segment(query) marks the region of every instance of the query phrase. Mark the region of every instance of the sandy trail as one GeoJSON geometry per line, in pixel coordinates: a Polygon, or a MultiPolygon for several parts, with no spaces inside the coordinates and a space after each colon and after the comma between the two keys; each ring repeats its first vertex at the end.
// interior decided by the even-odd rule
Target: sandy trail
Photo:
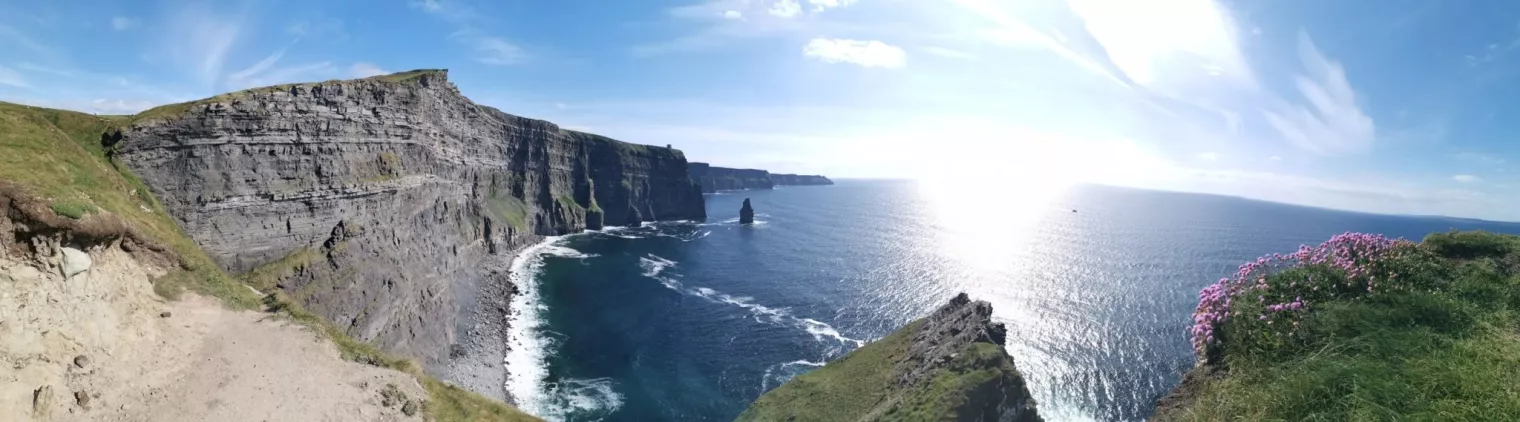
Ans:
{"type": "Polygon", "coordinates": [[[422,420],[421,401],[427,395],[414,378],[404,373],[342,360],[334,346],[308,329],[260,312],[227,310],[213,300],[187,293],[184,299],[170,303],[152,293],[149,277],[164,273],[161,269],[147,267],[115,247],[89,251],[93,264],[87,272],[64,279],[62,254],[32,259],[0,256],[0,415],[0,419],[28,421],[385,421],[422,420]],[[384,400],[381,391],[400,392],[404,399],[384,400]],[[410,400],[414,417],[402,410],[410,400]]]}

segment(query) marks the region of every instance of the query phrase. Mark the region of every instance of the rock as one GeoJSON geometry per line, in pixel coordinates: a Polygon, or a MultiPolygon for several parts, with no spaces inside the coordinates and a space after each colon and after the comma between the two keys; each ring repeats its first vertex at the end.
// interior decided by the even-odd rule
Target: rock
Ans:
{"type": "Polygon", "coordinates": [[[925,414],[942,416],[936,420],[1031,422],[1042,422],[1024,378],[1001,343],[1006,337],[1006,328],[991,321],[992,308],[988,302],[973,301],[965,294],[960,294],[931,314],[851,353],[852,360],[837,360],[807,374],[801,375],[762,395],[736,420],[749,421],[799,420],[805,418],[827,420],[886,420],[885,415],[925,414]],[[861,377],[882,377],[893,381],[885,383],[853,383],[861,377]]]}
{"type": "Polygon", "coordinates": [[[74,392],[74,396],[78,405],[82,407],[86,407],[90,404],[91,399],[90,395],[84,390],[74,392]]]}
{"type": "Polygon", "coordinates": [[[834,183],[826,177],[818,175],[773,174],[770,177],[776,186],[797,186],[820,185],[833,185],[834,183]]]}
{"type": "Polygon", "coordinates": [[[421,404],[416,400],[408,400],[401,408],[402,413],[409,417],[414,415],[420,410],[421,404]]]}
{"type": "Polygon", "coordinates": [[[49,411],[53,398],[53,394],[51,386],[44,385],[35,390],[32,404],[34,417],[39,420],[43,420],[47,419],[49,411]]]}
{"type": "Polygon", "coordinates": [[[743,202],[740,212],[740,224],[754,224],[754,212],[749,198],[746,198],[743,202]]]}
{"type": "Polygon", "coordinates": [[[709,164],[692,162],[688,165],[690,177],[699,184],[703,193],[711,193],[719,191],[762,189],[771,189],[775,186],[768,171],[753,169],[736,169],[710,166],[709,164]]]}
{"type": "Polygon", "coordinates": [[[77,249],[66,247],[61,248],[62,254],[62,271],[65,278],[71,278],[76,275],[88,271],[92,264],[90,256],[86,253],[77,249]]]}
{"type": "Polygon", "coordinates": [[[711,193],[719,191],[762,189],[772,189],[776,186],[793,185],[830,185],[834,183],[824,176],[816,175],[772,174],[765,170],[749,169],[737,169],[711,166],[707,163],[691,162],[689,166],[689,172],[692,179],[700,185],[703,193],[711,193]]]}
{"type": "Polygon", "coordinates": [[[706,219],[700,187],[689,177],[686,158],[680,150],[626,143],[598,135],[563,129],[550,122],[510,115],[468,100],[448,79],[445,70],[424,70],[386,77],[287,85],[228,94],[186,105],[182,113],[141,120],[124,131],[117,157],[144,181],[193,241],[224,269],[238,274],[275,261],[287,265],[269,285],[317,293],[300,297],[309,311],[392,353],[418,359],[427,368],[447,358],[460,308],[460,290],[479,284],[485,272],[478,264],[490,255],[510,253],[550,235],[577,233],[592,227],[637,225],[645,221],[706,219]]]}
{"type": "Polygon", "coordinates": [[[73,359],[73,363],[79,368],[84,368],[88,366],[90,362],[90,360],[87,356],[83,355],[78,355],[73,359]]]}
{"type": "Polygon", "coordinates": [[[161,318],[168,318],[172,316],[172,312],[166,311],[164,311],[159,314],[160,319],[161,318]]]}

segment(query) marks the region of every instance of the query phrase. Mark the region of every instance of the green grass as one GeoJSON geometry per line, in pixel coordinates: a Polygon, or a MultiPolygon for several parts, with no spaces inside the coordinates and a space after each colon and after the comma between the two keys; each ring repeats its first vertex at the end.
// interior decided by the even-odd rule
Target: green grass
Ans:
{"type": "MultiPolygon", "coordinates": [[[[1511,263],[1520,262],[1518,237],[1478,232],[1433,234],[1413,250],[1390,261],[1389,270],[1398,274],[1387,293],[1348,300],[1320,301],[1301,317],[1301,329],[1291,338],[1246,331],[1233,323],[1224,327],[1224,362],[1227,375],[1206,385],[1193,404],[1173,418],[1187,421],[1254,420],[1351,421],[1412,420],[1520,421],[1520,305],[1520,274],[1511,263]]],[[[1307,276],[1303,271],[1277,274],[1270,278],[1307,276]]]]}
{"type": "Polygon", "coordinates": [[[15,185],[28,195],[47,202],[54,212],[72,218],[81,218],[89,214],[105,214],[118,219],[149,240],[166,246],[178,256],[182,268],[194,274],[159,278],[174,285],[154,288],[157,292],[172,292],[188,289],[219,298],[233,308],[250,309],[257,305],[259,298],[226,274],[186,236],[140,180],[123,166],[114,165],[106,156],[101,141],[102,133],[118,127],[120,118],[102,118],[82,113],[33,107],[0,102],[0,179],[15,185]]]}
{"type": "Polygon", "coordinates": [[[488,196],[485,203],[487,213],[499,221],[503,221],[518,231],[527,231],[527,223],[528,207],[524,200],[502,193],[488,196]]]}
{"type": "Polygon", "coordinates": [[[893,384],[894,364],[904,356],[912,334],[920,329],[923,323],[920,319],[881,339],[866,345],[823,367],[798,376],[763,395],[738,417],[737,421],[850,421],[872,412],[880,405],[887,404],[892,398],[889,386],[893,384]]]}
{"type": "Polygon", "coordinates": [[[80,201],[72,200],[58,200],[49,205],[51,210],[57,214],[63,216],[73,219],[80,219],[89,214],[95,213],[98,209],[92,204],[80,201]]]}

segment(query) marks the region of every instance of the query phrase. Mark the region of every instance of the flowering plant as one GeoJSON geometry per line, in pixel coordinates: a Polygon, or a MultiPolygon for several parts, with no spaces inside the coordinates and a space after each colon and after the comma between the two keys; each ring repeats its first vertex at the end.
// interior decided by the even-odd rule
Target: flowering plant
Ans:
{"type": "Polygon", "coordinates": [[[1233,276],[1223,278],[1199,291],[1199,301],[1189,330],[1194,350],[1201,358],[1211,361],[1217,360],[1217,350],[1226,334],[1234,340],[1270,349],[1303,339],[1299,328],[1305,314],[1318,303],[1335,300],[1359,300],[1388,291],[1415,288],[1412,284],[1400,280],[1399,266],[1400,258],[1417,252],[1413,242],[1371,234],[1349,232],[1337,235],[1316,247],[1303,246],[1295,253],[1267,255],[1241,265],[1233,276]]]}

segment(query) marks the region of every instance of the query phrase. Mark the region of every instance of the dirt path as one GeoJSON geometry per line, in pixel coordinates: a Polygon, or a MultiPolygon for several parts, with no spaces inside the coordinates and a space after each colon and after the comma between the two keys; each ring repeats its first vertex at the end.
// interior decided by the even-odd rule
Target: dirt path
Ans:
{"type": "Polygon", "coordinates": [[[335,347],[308,329],[259,312],[226,310],[213,300],[189,294],[177,302],[164,301],[152,293],[149,279],[163,270],[145,267],[117,248],[90,251],[93,264],[87,272],[65,279],[63,255],[24,260],[0,256],[0,415],[7,420],[69,421],[84,420],[135,421],[384,421],[421,420],[420,400],[426,394],[411,375],[342,360],[335,347]]]}

